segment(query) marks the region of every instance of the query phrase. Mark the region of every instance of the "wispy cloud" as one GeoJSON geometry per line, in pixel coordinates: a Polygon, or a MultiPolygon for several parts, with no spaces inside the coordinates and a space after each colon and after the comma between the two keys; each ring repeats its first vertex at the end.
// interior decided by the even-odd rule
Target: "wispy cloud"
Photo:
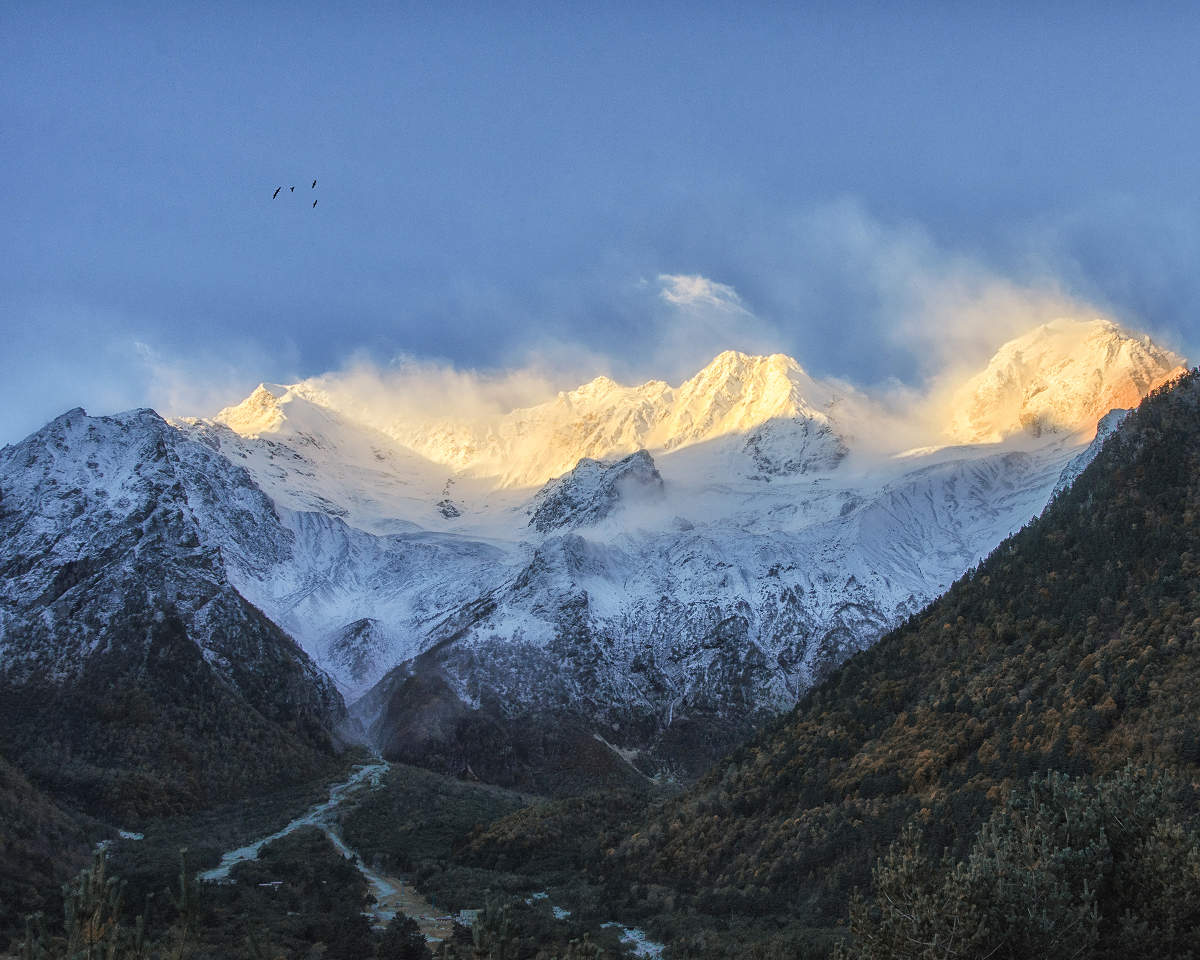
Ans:
{"type": "MultiPolygon", "coordinates": [[[[837,379],[911,413],[920,398],[943,393],[982,366],[1001,343],[1036,325],[1061,316],[1113,316],[1185,353],[1189,344],[1160,324],[1143,325],[1139,316],[1114,310],[1098,284],[1085,282],[1090,268],[1065,255],[1088,225],[1046,223],[1016,241],[1007,268],[985,256],[952,248],[921,223],[876,217],[862,204],[849,198],[730,230],[724,255],[702,271],[690,262],[657,263],[639,282],[634,264],[622,258],[583,270],[574,289],[567,284],[549,297],[563,312],[554,320],[523,315],[518,303],[500,303],[512,318],[490,323],[484,333],[495,342],[490,368],[405,353],[390,356],[379,347],[352,351],[313,381],[371,419],[487,417],[539,403],[603,373],[628,384],[654,378],[679,383],[725,349],[792,355],[814,375],[837,379]]],[[[26,318],[0,317],[17,336],[0,368],[7,382],[0,399],[11,412],[9,440],[76,403],[98,413],[143,404],[169,415],[208,415],[241,399],[260,381],[294,382],[306,375],[297,347],[286,340],[266,345],[251,336],[210,345],[200,337],[166,339],[157,323],[59,304],[26,318]]],[[[1153,254],[1130,255],[1140,274],[1152,270],[1153,254]]],[[[1186,249],[1200,248],[1184,225],[1175,229],[1186,249]]],[[[1134,284],[1113,265],[1111,285],[1134,284]]]]}
{"type": "Polygon", "coordinates": [[[943,246],[925,226],[909,221],[886,222],[870,214],[860,202],[848,199],[810,208],[791,217],[786,228],[772,233],[768,240],[742,242],[737,267],[790,352],[824,372],[859,382],[875,382],[894,374],[911,386],[942,374],[948,365],[981,363],[1000,344],[1032,326],[1059,316],[1100,311],[1066,292],[1049,272],[1030,270],[1012,277],[984,260],[943,246]]]}
{"type": "Polygon", "coordinates": [[[669,303],[685,308],[696,308],[707,307],[733,315],[750,316],[749,311],[744,306],[739,295],[731,286],[711,280],[701,275],[667,274],[660,274],[658,280],[661,285],[660,294],[661,298],[669,303]]]}
{"type": "Polygon", "coordinates": [[[298,355],[294,345],[285,342],[269,352],[258,342],[248,339],[238,343],[223,342],[219,351],[189,351],[186,356],[175,355],[134,336],[127,343],[130,373],[139,384],[145,405],[151,406],[164,416],[209,416],[228,404],[244,397],[260,382],[280,380],[287,382],[297,380],[298,355]]]}
{"type": "Polygon", "coordinates": [[[635,371],[643,378],[665,379],[676,382],[693,374],[721,351],[732,349],[750,353],[774,353],[785,349],[785,340],[778,328],[752,311],[733,286],[698,274],[661,274],[657,277],[659,310],[651,302],[645,305],[647,321],[642,336],[643,344],[636,357],[635,371]]]}
{"type": "Polygon", "coordinates": [[[532,359],[519,367],[498,371],[483,371],[458,368],[448,362],[400,354],[382,365],[363,352],[355,354],[342,369],[308,379],[307,384],[325,394],[339,410],[366,424],[385,430],[401,422],[472,420],[486,419],[545,401],[561,389],[577,385],[571,372],[556,370],[532,359]]]}

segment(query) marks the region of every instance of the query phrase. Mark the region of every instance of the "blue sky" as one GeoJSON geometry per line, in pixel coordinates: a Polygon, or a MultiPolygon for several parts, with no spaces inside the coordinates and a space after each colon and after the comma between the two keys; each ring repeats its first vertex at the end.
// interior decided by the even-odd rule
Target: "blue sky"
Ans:
{"type": "Polygon", "coordinates": [[[0,9],[0,179],[5,221],[0,247],[0,441],[12,441],[74,404],[99,413],[145,403],[171,413],[209,413],[265,380],[289,380],[358,362],[416,357],[485,372],[535,364],[566,384],[583,373],[677,379],[723,347],[790,352],[816,374],[918,384],[954,352],[987,349],[1011,325],[1069,305],[1105,311],[1196,358],[1200,293],[1200,15],[1186,5],[1022,4],[609,4],[585,14],[569,4],[332,4],[38,5],[16,1],[0,9]],[[706,278],[718,295],[681,300],[678,277],[706,278]]]}

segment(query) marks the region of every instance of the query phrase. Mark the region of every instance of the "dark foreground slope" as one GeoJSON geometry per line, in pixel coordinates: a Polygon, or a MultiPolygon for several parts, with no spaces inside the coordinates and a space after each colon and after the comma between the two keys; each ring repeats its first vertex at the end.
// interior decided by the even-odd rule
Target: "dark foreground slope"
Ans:
{"type": "MultiPolygon", "coordinates": [[[[1172,769],[1194,782],[1200,774],[1200,376],[1193,373],[1147,399],[1065,494],[924,612],[839,669],[790,713],[713,769],[695,788],[644,817],[594,865],[614,896],[626,898],[626,916],[673,917],[674,933],[692,941],[762,938],[779,927],[827,927],[845,924],[851,891],[870,886],[872,864],[911,820],[922,826],[929,846],[962,857],[981,823],[1009,792],[1040,772],[1056,770],[1080,777],[1105,774],[1133,759],[1172,769]]],[[[506,832],[499,828],[475,838],[471,854],[484,862],[504,854],[506,832]]]]}
{"type": "Polygon", "coordinates": [[[226,576],[222,550],[234,549],[272,509],[246,473],[201,445],[185,439],[149,410],[98,419],[73,410],[19,444],[0,450],[0,753],[51,794],[126,825],[320,775],[332,765],[333,730],[346,713],[339,694],[291,639],[239,595],[226,576]]]}
{"type": "Polygon", "coordinates": [[[98,832],[97,825],[57,804],[30,784],[20,771],[0,758],[0,945],[21,928],[26,915],[39,910],[55,916],[61,909],[58,891],[89,860],[91,841],[98,832]]]}

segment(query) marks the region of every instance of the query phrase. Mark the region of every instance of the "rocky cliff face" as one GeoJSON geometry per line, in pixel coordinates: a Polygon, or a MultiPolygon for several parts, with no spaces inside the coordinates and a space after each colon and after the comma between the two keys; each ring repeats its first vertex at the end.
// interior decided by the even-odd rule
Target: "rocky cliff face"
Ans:
{"type": "Polygon", "coordinates": [[[663,498],[664,484],[651,456],[644,449],[617,462],[604,462],[584,458],[564,476],[548,482],[534,497],[529,525],[540,533],[596,524],[612,515],[618,507],[630,505],[657,505],[663,498]]]}

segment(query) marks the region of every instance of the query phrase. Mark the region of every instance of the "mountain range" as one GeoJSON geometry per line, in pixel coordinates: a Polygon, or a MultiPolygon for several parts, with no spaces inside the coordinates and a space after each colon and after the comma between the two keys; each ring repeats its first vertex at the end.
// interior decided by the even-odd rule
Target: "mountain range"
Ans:
{"type": "MultiPolygon", "coordinates": [[[[373,404],[335,376],[261,387],[210,419],[163,420],[150,410],[97,418],[74,410],[0,453],[0,675],[11,704],[55,703],[103,677],[156,678],[154,655],[176,664],[161,695],[181,703],[180,683],[226,726],[258,731],[266,755],[308,768],[342,736],[365,736],[394,756],[532,787],[547,767],[586,754],[590,776],[693,776],[765,718],[785,710],[838,664],[926,605],[1079,475],[1123,410],[1183,370],[1181,358],[1106,321],[1060,320],[1011,341],[936,410],[901,407],[837,382],[815,379],[791,358],[726,352],[677,388],[659,380],[628,387],[603,377],[535,406],[487,416],[428,415],[432,406],[454,411],[453,397],[435,398],[420,411],[373,404]]],[[[73,788],[117,810],[137,807],[82,773],[73,788]]],[[[160,794],[180,798],[190,790],[163,776],[166,754],[150,776],[160,794]]],[[[98,709],[110,725],[138,709],[117,701],[98,709]]],[[[22,765],[51,775],[37,757],[22,765]]]]}

